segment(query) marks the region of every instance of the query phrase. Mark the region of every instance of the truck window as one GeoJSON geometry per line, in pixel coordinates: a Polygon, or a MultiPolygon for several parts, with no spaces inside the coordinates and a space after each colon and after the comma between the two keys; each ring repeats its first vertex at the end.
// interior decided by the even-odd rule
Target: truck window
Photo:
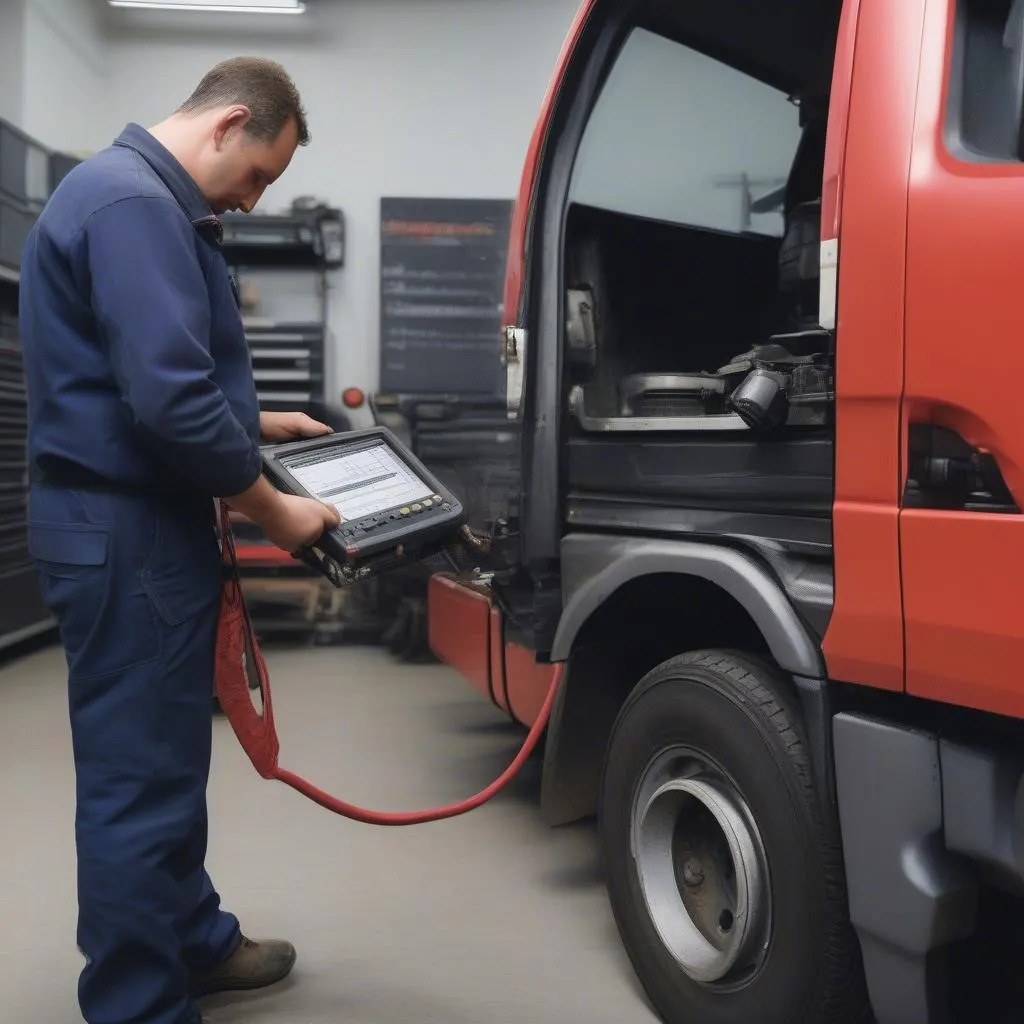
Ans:
{"type": "MultiPolygon", "coordinates": [[[[827,512],[831,498],[834,349],[832,334],[819,325],[822,184],[827,116],[829,38],[812,38],[813,51],[799,55],[803,73],[772,79],[794,84],[784,89],[745,73],[758,55],[718,61],[679,41],[689,38],[683,21],[676,36],[638,24],[619,52],[594,103],[579,144],[568,191],[564,252],[566,400],[576,433],[570,445],[569,482],[577,492],[684,487],[702,503],[716,500],[724,478],[759,504],[782,477],[806,503],[827,512]],[[640,462],[654,451],[642,437],[656,432],[666,460],[657,470],[640,462]],[[696,484],[679,467],[706,473],[696,484]],[[668,452],[666,432],[682,450],[668,452]],[[792,457],[778,453],[792,443],[792,457]]],[[[690,6],[675,5],[682,21],[690,6]]]]}
{"type": "Polygon", "coordinates": [[[1018,163],[1022,157],[1021,121],[1024,102],[1024,0],[958,0],[947,121],[947,143],[953,153],[962,159],[1018,163]]]}
{"type": "Polygon", "coordinates": [[[626,41],[593,110],[576,161],[570,195],[571,201],[592,207],[729,232],[753,231],[778,236],[785,230],[780,201],[771,202],[785,183],[801,133],[798,111],[786,94],[681,44],[639,28],[626,41]],[[758,212],[757,200],[764,200],[765,212],[758,212]]]}

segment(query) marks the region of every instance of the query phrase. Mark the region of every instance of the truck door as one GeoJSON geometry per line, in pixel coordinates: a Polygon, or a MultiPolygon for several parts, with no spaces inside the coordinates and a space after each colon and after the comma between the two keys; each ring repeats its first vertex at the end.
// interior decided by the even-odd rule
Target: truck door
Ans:
{"type": "Polygon", "coordinates": [[[1018,0],[927,0],[909,203],[906,296],[905,390],[903,408],[903,494],[900,518],[907,691],[917,696],[1014,716],[1024,716],[1024,571],[1024,410],[1018,385],[1024,368],[1024,299],[1019,258],[1024,246],[1024,148],[1021,127],[1024,90],[1024,2],[1018,0]]]}

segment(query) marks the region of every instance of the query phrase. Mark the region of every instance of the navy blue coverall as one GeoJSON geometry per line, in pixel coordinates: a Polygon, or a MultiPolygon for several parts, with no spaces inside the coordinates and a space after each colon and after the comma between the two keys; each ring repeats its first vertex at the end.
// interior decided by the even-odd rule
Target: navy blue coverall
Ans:
{"type": "Polygon", "coordinates": [[[77,784],[78,942],[87,962],[79,983],[80,1006],[88,1024],[183,1024],[198,1017],[188,998],[189,978],[226,960],[240,942],[239,923],[225,911],[204,866],[207,843],[206,789],[211,755],[214,652],[221,577],[213,498],[245,491],[259,476],[259,413],[249,353],[231,279],[219,247],[219,225],[199,189],[172,155],[143,128],[130,123],[113,145],[81,164],[62,182],[38,220],[24,251],[19,305],[27,384],[30,468],[28,539],[45,598],[57,618],[69,669],[69,701],[77,784]]]}

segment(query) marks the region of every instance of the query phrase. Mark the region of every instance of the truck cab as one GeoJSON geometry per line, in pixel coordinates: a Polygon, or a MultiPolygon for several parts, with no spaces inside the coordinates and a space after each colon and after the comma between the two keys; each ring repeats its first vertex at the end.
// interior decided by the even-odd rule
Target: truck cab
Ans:
{"type": "Polygon", "coordinates": [[[513,219],[500,353],[508,374],[508,409],[521,431],[521,485],[494,531],[491,558],[474,572],[438,574],[429,583],[431,648],[519,723],[533,725],[553,678],[560,685],[545,740],[541,811],[553,826],[597,815],[610,902],[623,942],[651,1004],[668,1024],[913,1024],[1022,1019],[1024,987],[1017,975],[1024,887],[1024,582],[1024,421],[1019,391],[1024,294],[1017,267],[1024,231],[1024,0],[717,0],[585,0],[562,50],[528,151],[513,219]]]}

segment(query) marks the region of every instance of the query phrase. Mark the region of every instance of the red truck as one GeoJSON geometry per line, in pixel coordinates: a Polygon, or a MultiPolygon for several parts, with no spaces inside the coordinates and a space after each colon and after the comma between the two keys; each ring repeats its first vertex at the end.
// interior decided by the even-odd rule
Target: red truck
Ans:
{"type": "Polygon", "coordinates": [[[1024,581],[1024,0],[586,0],[571,29],[536,126],[515,206],[502,338],[510,412],[522,429],[522,485],[494,539],[506,556],[487,572],[431,579],[431,647],[520,724],[533,723],[558,665],[564,673],[545,741],[542,811],[553,825],[597,815],[609,897],[624,945],[653,1006],[669,1024],[923,1024],[1024,1019],[1024,581]]]}

